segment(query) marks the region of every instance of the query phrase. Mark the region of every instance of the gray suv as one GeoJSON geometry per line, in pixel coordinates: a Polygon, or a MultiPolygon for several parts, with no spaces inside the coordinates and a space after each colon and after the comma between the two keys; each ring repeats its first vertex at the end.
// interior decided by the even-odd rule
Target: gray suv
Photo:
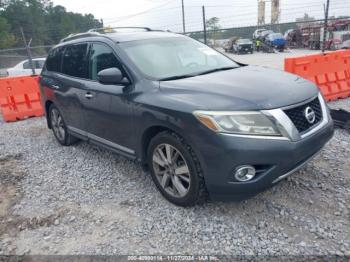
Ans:
{"type": "Polygon", "coordinates": [[[43,105],[46,110],[47,124],[60,144],[67,146],[81,140],[106,148],[141,163],[144,168],[149,171],[156,186],[165,198],[176,205],[187,206],[200,203],[209,197],[216,200],[242,199],[250,197],[275,184],[299,169],[320,151],[333,134],[333,124],[326,104],[317,87],[311,82],[294,75],[280,71],[256,66],[240,64],[211,48],[186,36],[167,32],[153,31],[147,28],[114,28],[92,30],[88,32],[69,36],[51,50],[40,78],[40,85],[43,105]]]}

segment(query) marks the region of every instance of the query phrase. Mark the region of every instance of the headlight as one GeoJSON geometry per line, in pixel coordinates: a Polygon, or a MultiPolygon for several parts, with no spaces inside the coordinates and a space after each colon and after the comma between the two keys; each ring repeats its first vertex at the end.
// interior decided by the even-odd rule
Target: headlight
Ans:
{"type": "Polygon", "coordinates": [[[256,111],[239,112],[239,111],[234,112],[206,111],[195,111],[193,113],[200,122],[207,127],[212,130],[216,132],[228,133],[232,133],[246,135],[254,135],[277,136],[281,136],[281,134],[277,128],[274,124],[268,117],[261,113],[256,111]]]}

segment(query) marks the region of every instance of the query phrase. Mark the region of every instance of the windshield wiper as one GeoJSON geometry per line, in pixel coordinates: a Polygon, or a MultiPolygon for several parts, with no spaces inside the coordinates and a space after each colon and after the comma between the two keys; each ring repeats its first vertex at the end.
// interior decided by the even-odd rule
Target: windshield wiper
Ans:
{"type": "Polygon", "coordinates": [[[212,69],[205,71],[197,73],[191,74],[178,75],[169,77],[167,77],[159,79],[159,81],[165,81],[181,79],[186,78],[202,75],[211,73],[219,71],[223,71],[237,68],[239,67],[229,66],[228,67],[224,67],[212,69]]]}
{"type": "Polygon", "coordinates": [[[174,80],[186,78],[196,76],[192,74],[185,74],[183,75],[179,75],[168,77],[162,78],[158,80],[160,81],[165,81],[174,80]]]}
{"type": "Polygon", "coordinates": [[[201,72],[197,74],[196,73],[196,77],[198,75],[202,75],[211,73],[219,71],[223,71],[237,68],[239,67],[230,66],[229,67],[225,67],[217,68],[201,72]]]}

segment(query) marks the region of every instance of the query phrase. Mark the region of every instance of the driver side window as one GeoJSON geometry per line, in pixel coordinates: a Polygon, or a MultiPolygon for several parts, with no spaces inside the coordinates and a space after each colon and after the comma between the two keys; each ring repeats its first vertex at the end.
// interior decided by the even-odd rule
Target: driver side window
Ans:
{"type": "Polygon", "coordinates": [[[122,72],[122,68],[120,63],[114,54],[112,49],[109,47],[103,44],[102,44],[95,43],[91,45],[90,55],[89,68],[89,78],[93,80],[97,80],[97,75],[100,71],[105,69],[114,67],[120,69],[122,72]]]}

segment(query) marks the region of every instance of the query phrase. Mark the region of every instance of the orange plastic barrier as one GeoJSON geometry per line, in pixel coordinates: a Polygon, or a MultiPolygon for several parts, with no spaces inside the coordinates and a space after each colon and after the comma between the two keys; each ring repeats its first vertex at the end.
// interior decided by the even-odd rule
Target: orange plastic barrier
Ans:
{"type": "Polygon", "coordinates": [[[25,76],[27,77],[22,77],[0,78],[0,109],[3,115],[3,119],[7,122],[15,121],[35,116],[41,116],[45,113],[40,103],[40,94],[38,82],[38,76],[25,76]]]}
{"type": "Polygon", "coordinates": [[[320,89],[327,101],[334,100],[341,98],[345,98],[350,96],[350,50],[342,50],[321,54],[309,55],[301,57],[287,58],[285,60],[285,71],[298,75],[314,82],[320,89]]]}

